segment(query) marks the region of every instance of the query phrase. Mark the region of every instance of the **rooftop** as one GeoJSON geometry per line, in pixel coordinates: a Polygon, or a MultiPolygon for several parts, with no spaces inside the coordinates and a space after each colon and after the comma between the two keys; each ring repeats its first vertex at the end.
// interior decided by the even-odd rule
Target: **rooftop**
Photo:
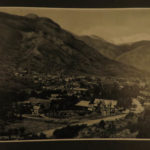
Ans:
{"type": "Polygon", "coordinates": [[[85,100],[81,101],[80,102],[76,104],[76,106],[87,107],[89,107],[89,103],[91,102],[87,101],[83,101],[85,100]]]}
{"type": "Polygon", "coordinates": [[[46,99],[45,99],[31,98],[25,101],[19,102],[20,103],[25,103],[23,104],[28,103],[36,104],[41,103],[49,103],[51,101],[46,99]]]}

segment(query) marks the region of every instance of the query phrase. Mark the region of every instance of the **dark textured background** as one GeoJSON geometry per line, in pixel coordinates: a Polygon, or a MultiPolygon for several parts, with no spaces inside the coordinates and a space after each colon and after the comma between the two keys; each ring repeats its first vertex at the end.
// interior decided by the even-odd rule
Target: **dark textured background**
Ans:
{"type": "MultiPolygon", "coordinates": [[[[53,142],[39,142],[9,143],[0,143],[0,150],[41,150],[39,149],[46,150],[63,150],[61,149],[68,150],[131,150],[149,150],[150,148],[150,141],[73,141],[57,142],[51,141],[53,142]]],[[[122,7],[122,8],[129,7],[150,7],[150,0],[0,0],[0,6],[15,6],[42,7],[62,7],[69,8],[67,7],[76,8],[113,8],[113,7],[117,8],[122,7]]]]}
{"type": "Polygon", "coordinates": [[[21,6],[42,7],[68,7],[77,8],[75,7],[82,8],[87,8],[85,7],[92,8],[103,8],[120,7],[150,7],[150,0],[0,0],[0,6],[21,6]]]}
{"type": "Polygon", "coordinates": [[[63,142],[65,141],[56,142],[52,141],[54,142],[34,142],[22,143],[1,143],[0,146],[0,150],[131,150],[149,150],[150,148],[150,141],[69,141],[63,142]]]}

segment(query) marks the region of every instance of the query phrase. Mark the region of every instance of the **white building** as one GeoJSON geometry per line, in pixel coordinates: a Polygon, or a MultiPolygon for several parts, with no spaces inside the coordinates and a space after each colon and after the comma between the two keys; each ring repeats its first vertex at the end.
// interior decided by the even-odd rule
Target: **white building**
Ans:
{"type": "Polygon", "coordinates": [[[37,115],[39,115],[40,106],[36,105],[34,107],[33,105],[33,110],[32,114],[37,115]]]}
{"type": "Polygon", "coordinates": [[[117,102],[116,100],[109,100],[99,99],[95,99],[93,103],[90,103],[90,101],[87,101],[83,100],[77,103],[76,106],[80,107],[84,109],[86,109],[90,111],[96,111],[100,113],[104,116],[106,116],[116,112],[116,108],[117,102]]]}

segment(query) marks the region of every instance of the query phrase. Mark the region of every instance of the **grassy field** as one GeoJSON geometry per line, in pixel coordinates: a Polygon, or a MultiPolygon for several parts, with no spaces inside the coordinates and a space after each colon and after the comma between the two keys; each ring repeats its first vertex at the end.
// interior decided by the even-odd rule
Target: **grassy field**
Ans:
{"type": "Polygon", "coordinates": [[[48,121],[50,122],[44,121],[40,121],[28,119],[24,119],[24,120],[13,123],[10,123],[10,124],[6,126],[6,130],[9,129],[16,129],[14,128],[19,129],[20,127],[24,127],[25,128],[25,132],[28,133],[38,133],[44,130],[50,129],[61,126],[62,125],[66,124],[67,123],[63,121],[61,122],[57,121],[53,122],[52,120],[52,122],[48,121]]]}
{"type": "Polygon", "coordinates": [[[90,113],[92,114],[81,116],[76,116],[69,118],[50,118],[47,120],[45,120],[45,119],[41,117],[42,118],[38,117],[33,117],[33,119],[31,118],[24,118],[23,120],[19,120],[12,123],[12,122],[10,123],[6,126],[5,127],[6,130],[11,129],[18,129],[22,127],[26,128],[25,129],[25,132],[28,133],[37,133],[42,132],[42,131],[51,129],[59,127],[66,125],[72,124],[73,123],[77,123],[84,120],[85,121],[91,119],[93,119],[100,118],[100,114],[94,113],[90,113]]]}

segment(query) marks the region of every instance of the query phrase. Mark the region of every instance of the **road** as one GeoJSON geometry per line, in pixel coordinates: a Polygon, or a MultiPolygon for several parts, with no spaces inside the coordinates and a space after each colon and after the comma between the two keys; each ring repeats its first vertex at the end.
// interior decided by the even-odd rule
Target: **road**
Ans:
{"type": "MultiPolygon", "coordinates": [[[[81,125],[86,124],[88,126],[92,126],[90,125],[96,124],[103,120],[106,121],[113,121],[121,119],[124,119],[125,118],[128,113],[129,115],[130,109],[129,111],[127,108],[126,113],[118,115],[106,117],[98,119],[90,120],[84,121],[86,120],[80,121],[82,122],[70,124],[70,126],[81,125]]],[[[135,107],[133,111],[132,112],[136,114],[142,113],[144,110],[144,108],[139,101],[135,98],[133,98],[132,101],[132,105],[136,106],[135,107]]],[[[64,128],[66,126],[62,126],[60,127],[44,131],[42,132],[48,137],[52,137],[53,134],[55,130],[64,128]]]]}
{"type": "MultiPolygon", "coordinates": [[[[70,126],[81,125],[86,124],[88,126],[92,126],[90,125],[96,124],[103,120],[106,121],[113,121],[125,118],[125,116],[129,113],[129,109],[126,114],[121,114],[119,115],[106,117],[98,119],[83,121],[82,121],[78,123],[70,124],[70,126]]],[[[66,126],[61,126],[63,127],[59,127],[57,128],[44,131],[43,132],[47,137],[51,137],[53,134],[55,130],[64,128],[66,126]]]]}

